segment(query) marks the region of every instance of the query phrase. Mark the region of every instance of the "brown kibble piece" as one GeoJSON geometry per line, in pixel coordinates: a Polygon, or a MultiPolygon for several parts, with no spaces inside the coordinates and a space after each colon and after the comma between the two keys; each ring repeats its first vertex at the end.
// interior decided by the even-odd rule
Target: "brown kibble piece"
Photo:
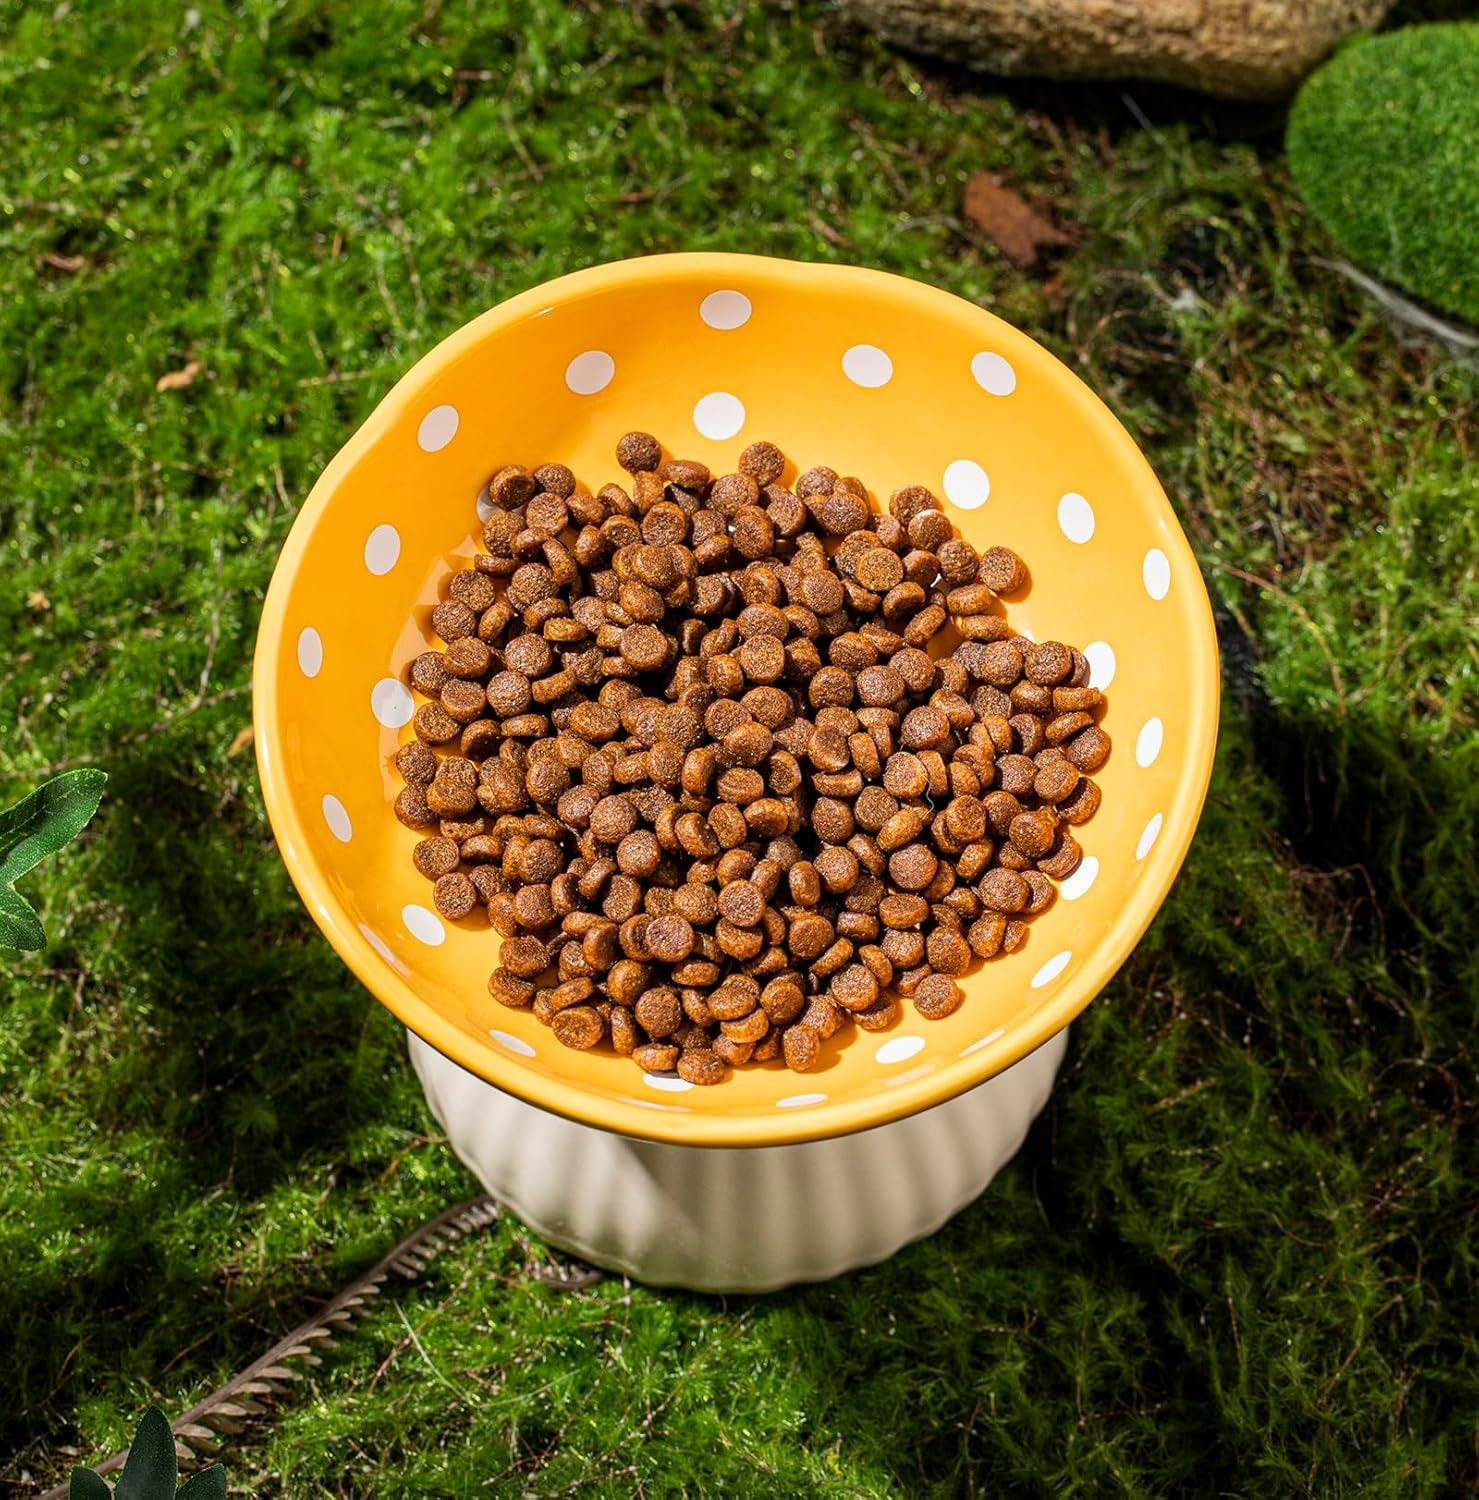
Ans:
{"type": "Polygon", "coordinates": [[[738,466],[740,472],[750,478],[759,486],[763,487],[778,481],[784,469],[785,460],[781,450],[773,443],[766,441],[757,441],[746,447],[740,455],[738,466]]]}
{"type": "Polygon", "coordinates": [[[621,468],[632,474],[657,470],[662,462],[662,449],[656,438],[646,432],[634,431],[623,436],[618,442],[616,448],[616,459],[621,468]]]}
{"type": "Polygon", "coordinates": [[[934,878],[938,867],[938,861],[934,853],[923,843],[913,843],[891,854],[888,863],[889,876],[900,889],[910,893],[924,890],[934,878]]]}
{"type": "Polygon", "coordinates": [[[420,842],[413,852],[413,861],[419,873],[434,881],[454,872],[460,863],[461,853],[458,844],[448,837],[436,836],[420,842]]]}
{"type": "Polygon", "coordinates": [[[550,1024],[557,1039],[565,1046],[578,1050],[588,1050],[596,1046],[604,1034],[605,1024],[599,1012],[591,1006],[575,1005],[558,1011],[550,1024]]]}
{"type": "Polygon", "coordinates": [[[407,785],[397,796],[393,805],[394,816],[405,826],[414,829],[420,829],[437,821],[436,815],[427,804],[423,788],[417,785],[407,785]]]}
{"type": "Polygon", "coordinates": [[[647,928],[647,946],[654,958],[669,964],[678,964],[692,952],[694,941],[694,932],[690,923],[682,916],[675,913],[654,918],[647,928]]]}
{"type": "Polygon", "coordinates": [[[1064,802],[1077,788],[1081,780],[1081,772],[1065,757],[1060,760],[1055,760],[1040,766],[1034,779],[1033,792],[1043,803],[1056,804],[1064,802]]]}
{"type": "Polygon", "coordinates": [[[634,1060],[643,1071],[651,1073],[665,1073],[673,1071],[679,1061],[680,1050],[677,1046],[664,1043],[646,1043],[635,1048],[631,1054],[634,1060]]]}
{"type": "Polygon", "coordinates": [[[713,1050],[706,1048],[692,1048],[681,1051],[676,1066],[679,1077],[695,1085],[714,1085],[723,1081],[727,1071],[724,1061],[713,1050]]]}
{"type": "Polygon", "coordinates": [[[1034,859],[1043,857],[1053,845],[1056,835],[1056,821],[1052,814],[1046,811],[1023,812],[1012,820],[1009,831],[1011,842],[1025,854],[1034,859]]]}
{"type": "Polygon", "coordinates": [[[981,900],[988,907],[994,910],[1010,913],[1021,910],[1028,898],[1028,890],[1025,883],[1017,873],[1004,869],[992,869],[981,881],[978,888],[981,900]]]}
{"type": "Polygon", "coordinates": [[[786,1028],[782,1038],[783,1054],[787,1067],[798,1072],[810,1070],[816,1063],[820,1048],[820,1035],[810,1024],[798,1023],[786,1028]]]}
{"type": "Polygon", "coordinates": [[[923,978],[913,992],[911,998],[916,1011],[927,1019],[941,1019],[953,1013],[961,1004],[963,993],[952,977],[942,973],[934,973],[923,978]]]}
{"type": "Polygon", "coordinates": [[[1085,776],[1079,782],[1074,791],[1057,804],[1057,813],[1062,822],[1076,826],[1088,821],[1098,809],[1102,798],[1101,791],[1095,782],[1085,776]]]}
{"type": "Polygon", "coordinates": [[[437,879],[433,888],[433,904],[438,912],[449,919],[456,920],[466,916],[479,904],[476,890],[466,875],[451,873],[437,879]]]}
{"type": "Polygon", "coordinates": [[[1065,753],[1072,764],[1083,773],[1090,774],[1100,769],[1108,757],[1110,749],[1110,738],[1096,725],[1091,725],[1066,744],[1065,753]]]}
{"type": "Polygon", "coordinates": [[[957,976],[966,972],[972,957],[968,943],[960,934],[942,926],[938,926],[929,934],[926,944],[926,956],[930,966],[942,975],[957,976]]]}
{"type": "Polygon", "coordinates": [[[1037,869],[1056,880],[1062,880],[1073,874],[1082,860],[1082,851],[1076,840],[1066,830],[1060,832],[1057,846],[1050,855],[1037,860],[1037,869]]]}
{"type": "Polygon", "coordinates": [[[759,923],[766,906],[765,898],[759,889],[749,880],[736,880],[726,885],[719,894],[717,904],[720,915],[727,921],[738,927],[752,927],[759,923]]]}
{"type": "Polygon", "coordinates": [[[1028,572],[1021,558],[1008,547],[993,547],[982,556],[977,578],[998,594],[1010,594],[1018,592],[1026,586],[1029,580],[1028,572]]]}

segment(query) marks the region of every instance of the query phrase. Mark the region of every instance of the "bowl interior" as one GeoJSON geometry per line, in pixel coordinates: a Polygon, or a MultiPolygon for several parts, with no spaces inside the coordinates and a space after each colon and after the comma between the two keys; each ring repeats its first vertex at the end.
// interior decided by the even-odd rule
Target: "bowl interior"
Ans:
{"type": "Polygon", "coordinates": [[[611,1130],[696,1144],[774,1144],[861,1129],[936,1103],[1000,1071],[1068,1023],[1115,972],[1163,899],[1191,839],[1211,769],[1218,677],[1210,607],[1194,561],[1163,492],[1127,433],[1078,379],[1029,338],[980,308],[914,282],[858,269],[731,256],[681,255],[626,262],[577,273],[499,306],[442,343],[398,384],[322,476],[296,522],[269,590],[256,661],[257,742],[267,805],[285,861],[316,920],[362,981],[412,1029],[471,1071],[530,1101],[611,1130]],[[1006,612],[1021,632],[1085,648],[1109,702],[1103,725],[1113,741],[1099,814],[1079,831],[1086,858],[1019,951],[967,976],[965,1004],[945,1021],[923,1022],[908,1005],[891,1033],[843,1032],[804,1076],[776,1064],[740,1069],[714,1089],[649,1076],[607,1051],[571,1052],[528,1013],[498,1006],[485,989],[500,940],[481,918],[453,925],[438,918],[410,856],[417,837],[392,817],[394,750],[412,735],[404,665],[431,642],[429,617],[447,573],[474,552],[480,488],[500,464],[559,459],[594,486],[616,477],[612,447],[632,427],[655,432],[668,450],[728,472],[746,442],[768,437],[799,467],[824,462],[863,479],[878,498],[911,481],[931,486],[966,539],[1016,548],[1034,581],[1006,612]]]}

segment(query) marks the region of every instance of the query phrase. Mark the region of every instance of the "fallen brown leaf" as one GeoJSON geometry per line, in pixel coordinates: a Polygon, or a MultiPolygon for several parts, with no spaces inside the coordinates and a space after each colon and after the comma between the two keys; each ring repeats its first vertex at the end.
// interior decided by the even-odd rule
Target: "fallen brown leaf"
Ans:
{"type": "Polygon", "coordinates": [[[234,757],[254,744],[254,729],[252,725],[247,725],[238,731],[229,745],[227,753],[228,757],[234,757]]]}
{"type": "Polygon", "coordinates": [[[77,274],[89,264],[84,256],[66,256],[51,252],[45,252],[39,257],[40,263],[50,268],[69,274],[77,274]]]}
{"type": "Polygon", "coordinates": [[[185,388],[191,385],[203,368],[202,362],[192,359],[181,369],[164,374],[157,379],[155,386],[156,391],[162,392],[185,388]]]}
{"type": "Polygon", "coordinates": [[[26,604],[29,609],[39,612],[49,610],[51,606],[50,600],[44,592],[38,589],[33,589],[26,595],[26,604]]]}
{"type": "Polygon", "coordinates": [[[1042,251],[1063,248],[1073,243],[1073,237],[1044,218],[1015,192],[1001,185],[992,173],[980,172],[971,177],[966,186],[962,207],[964,216],[992,240],[1014,264],[1025,269],[1035,265],[1042,251]]]}

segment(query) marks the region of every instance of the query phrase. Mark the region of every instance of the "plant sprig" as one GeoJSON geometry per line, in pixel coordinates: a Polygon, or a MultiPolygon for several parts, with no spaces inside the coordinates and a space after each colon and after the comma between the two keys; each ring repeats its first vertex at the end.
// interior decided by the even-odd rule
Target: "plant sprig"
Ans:
{"type": "Polygon", "coordinates": [[[82,1465],[72,1470],[68,1500],[178,1500],[225,1500],[227,1485],[224,1467],[219,1462],[193,1474],[177,1490],[178,1468],[174,1437],[164,1413],[157,1407],[149,1407],[139,1424],[116,1487],[111,1493],[105,1480],[95,1471],[82,1465]]]}
{"type": "Polygon", "coordinates": [[[33,952],[45,946],[45,931],[35,910],[13,885],[39,863],[75,839],[97,811],[107,774],[95,768],[83,768],[57,775],[9,808],[0,810],[0,946],[33,952]]]}

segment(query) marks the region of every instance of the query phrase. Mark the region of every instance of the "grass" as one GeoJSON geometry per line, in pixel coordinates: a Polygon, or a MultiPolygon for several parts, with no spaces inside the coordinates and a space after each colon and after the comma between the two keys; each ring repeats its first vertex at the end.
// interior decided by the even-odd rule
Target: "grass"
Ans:
{"type": "Polygon", "coordinates": [[[103,808],[80,844],[27,879],[52,945],[6,963],[0,1033],[0,1476],[20,1496],[121,1445],[151,1399],[177,1413],[242,1365],[416,1223],[474,1189],[445,1148],[410,1075],[398,1029],[336,961],[291,890],[265,824],[244,730],[253,626],[276,552],[317,471],[413,358],[480,308],[576,265],[667,248],[730,248],[876,264],[987,302],[1059,352],[1113,403],[1173,494],[1218,606],[1227,681],[1219,763],[1198,843],[1152,933],[1078,1027],[1052,1106],[987,1196],[930,1241],[861,1276],[768,1298],[713,1300],[606,1284],[565,1295],[528,1278],[549,1253],[513,1223],[457,1249],[328,1360],[270,1426],[228,1441],[234,1491],[250,1495],[531,1493],[1460,1495],[1479,1486],[1474,1123],[1477,699],[1473,373],[1401,338],[1335,274],[1278,156],[1279,120],[1151,90],[1006,88],[923,71],[815,8],[666,5],[268,3],[35,8],[3,0],[0,73],[8,156],[0,188],[0,649],[0,790],[16,796],[56,767],[97,762],[111,773],[103,808]],[[1083,236],[1059,269],[1015,271],[957,217],[965,178],[997,170],[1083,236]],[[195,361],[193,383],[160,393],[156,378],[195,361]]]}

